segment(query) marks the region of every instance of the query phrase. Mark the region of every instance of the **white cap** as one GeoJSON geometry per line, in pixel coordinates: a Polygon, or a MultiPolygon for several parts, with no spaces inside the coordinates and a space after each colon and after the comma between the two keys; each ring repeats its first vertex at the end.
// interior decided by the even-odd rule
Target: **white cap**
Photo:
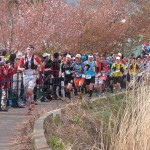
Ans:
{"type": "Polygon", "coordinates": [[[93,55],[91,54],[87,56],[89,57],[87,58],[93,58],[93,55]]]}
{"type": "Polygon", "coordinates": [[[18,51],[16,55],[16,58],[20,59],[23,55],[22,53],[18,51]]]}
{"type": "Polygon", "coordinates": [[[81,56],[82,55],[78,54],[77,53],[76,58],[81,58],[81,56]]]}
{"type": "Polygon", "coordinates": [[[44,57],[50,56],[50,54],[46,53],[45,53],[41,56],[44,57]]]}
{"type": "Polygon", "coordinates": [[[66,58],[70,58],[71,60],[71,55],[67,54],[66,57],[66,58]]]}
{"type": "Polygon", "coordinates": [[[116,60],[120,60],[120,57],[116,57],[116,60]]]}
{"type": "Polygon", "coordinates": [[[106,60],[109,60],[110,58],[111,57],[106,57],[106,60]]]}
{"type": "Polygon", "coordinates": [[[122,57],[122,54],[120,53],[118,53],[118,56],[122,57]]]}

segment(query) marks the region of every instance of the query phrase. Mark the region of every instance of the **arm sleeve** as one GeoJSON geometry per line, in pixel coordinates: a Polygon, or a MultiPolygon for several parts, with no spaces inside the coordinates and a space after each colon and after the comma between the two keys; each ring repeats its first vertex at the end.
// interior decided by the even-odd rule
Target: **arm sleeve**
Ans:
{"type": "Polygon", "coordinates": [[[14,67],[11,71],[11,75],[15,74],[16,72],[17,74],[17,67],[14,67]]]}
{"type": "Polygon", "coordinates": [[[36,56],[35,58],[36,62],[40,65],[42,65],[42,62],[40,58],[36,56]]]}
{"type": "Polygon", "coordinates": [[[20,67],[21,68],[24,63],[24,59],[23,56],[20,60],[18,67],[20,67]]]}
{"type": "Polygon", "coordinates": [[[43,66],[42,64],[41,71],[44,72],[45,68],[44,64],[43,66]]]}

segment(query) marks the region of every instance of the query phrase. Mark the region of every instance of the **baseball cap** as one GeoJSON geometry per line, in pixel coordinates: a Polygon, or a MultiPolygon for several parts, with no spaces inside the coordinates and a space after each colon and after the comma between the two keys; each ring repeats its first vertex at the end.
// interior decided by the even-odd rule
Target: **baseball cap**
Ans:
{"type": "Polygon", "coordinates": [[[116,60],[120,60],[120,57],[116,57],[116,60]]]}
{"type": "Polygon", "coordinates": [[[87,56],[89,57],[87,58],[93,58],[93,55],[91,54],[87,56]]]}
{"type": "Polygon", "coordinates": [[[66,57],[66,58],[70,58],[71,60],[71,55],[67,54],[66,57]]]}
{"type": "Polygon", "coordinates": [[[81,56],[82,55],[78,54],[77,53],[76,58],[81,58],[81,56]]]}
{"type": "Polygon", "coordinates": [[[118,56],[122,57],[122,54],[120,53],[118,53],[118,56]]]}

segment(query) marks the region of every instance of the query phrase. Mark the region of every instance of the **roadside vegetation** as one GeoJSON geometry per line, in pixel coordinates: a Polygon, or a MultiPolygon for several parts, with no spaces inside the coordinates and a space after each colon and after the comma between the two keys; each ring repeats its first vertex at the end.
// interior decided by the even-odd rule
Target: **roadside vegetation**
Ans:
{"type": "Polygon", "coordinates": [[[97,100],[93,102],[88,101],[84,100],[81,105],[72,105],[66,109],[61,117],[57,116],[53,119],[49,117],[45,123],[45,134],[49,145],[52,149],[57,150],[70,150],[68,149],[77,150],[112,150],[130,150],[148,150],[150,146],[150,138],[149,134],[150,128],[150,92],[149,94],[150,86],[143,86],[135,90],[117,95],[113,95],[107,96],[107,99],[103,98],[97,100]]]}

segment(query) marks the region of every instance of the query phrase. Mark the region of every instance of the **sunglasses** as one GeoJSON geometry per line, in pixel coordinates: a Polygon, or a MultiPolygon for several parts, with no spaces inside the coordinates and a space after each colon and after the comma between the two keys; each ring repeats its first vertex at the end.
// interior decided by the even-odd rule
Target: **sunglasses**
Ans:
{"type": "Polygon", "coordinates": [[[26,49],[29,51],[33,51],[34,50],[30,48],[26,49]]]}

